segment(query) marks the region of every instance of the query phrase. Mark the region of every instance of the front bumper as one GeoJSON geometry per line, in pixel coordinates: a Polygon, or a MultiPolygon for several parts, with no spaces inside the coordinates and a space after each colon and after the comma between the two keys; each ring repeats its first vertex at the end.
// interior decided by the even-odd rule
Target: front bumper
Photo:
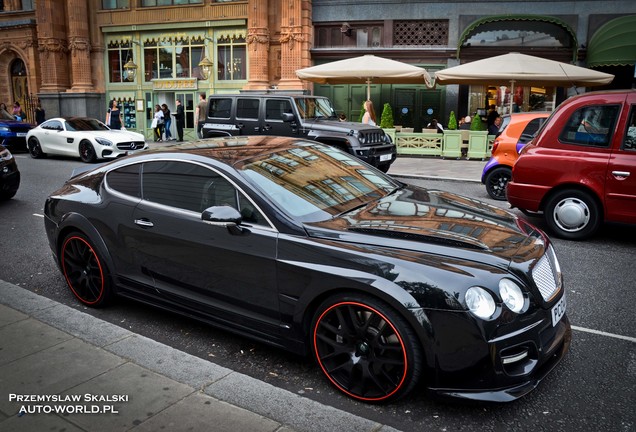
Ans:
{"type": "Polygon", "coordinates": [[[352,149],[355,156],[373,166],[377,167],[391,164],[397,159],[397,152],[394,144],[388,144],[382,145],[356,148],[352,149]]]}
{"type": "Polygon", "coordinates": [[[440,396],[492,402],[510,402],[522,397],[537,387],[542,380],[563,358],[569,349],[571,341],[571,326],[566,314],[553,328],[549,315],[543,311],[527,323],[524,328],[499,337],[485,341],[479,330],[469,323],[464,314],[453,314],[450,324],[447,316],[444,320],[445,325],[453,329],[456,336],[450,343],[442,343],[438,348],[436,361],[438,365],[436,379],[428,383],[429,390],[434,394],[440,396]]]}
{"type": "Polygon", "coordinates": [[[0,189],[3,194],[14,194],[18,190],[20,183],[20,173],[17,168],[17,165],[12,163],[13,164],[5,164],[0,166],[0,189]]]}

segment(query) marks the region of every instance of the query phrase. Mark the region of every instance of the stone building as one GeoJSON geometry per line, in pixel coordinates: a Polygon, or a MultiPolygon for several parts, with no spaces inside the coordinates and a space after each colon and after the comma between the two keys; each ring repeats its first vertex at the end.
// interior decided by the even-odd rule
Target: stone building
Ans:
{"type": "MultiPolygon", "coordinates": [[[[370,53],[425,67],[431,74],[440,69],[512,51],[598,68],[617,75],[612,87],[633,87],[636,58],[636,2],[595,0],[573,1],[483,1],[393,0],[21,0],[0,0],[0,102],[22,101],[28,108],[39,98],[49,117],[60,115],[85,115],[104,119],[108,101],[116,99],[121,105],[126,127],[149,134],[153,105],[165,103],[174,111],[174,100],[181,99],[186,109],[186,138],[194,138],[193,117],[198,94],[235,93],[241,91],[309,91],[330,97],[339,111],[356,120],[366,93],[364,85],[315,86],[297,79],[295,70],[312,65],[370,53]]],[[[419,129],[434,117],[445,123],[452,109],[459,115],[477,112],[492,102],[504,111],[506,98],[517,97],[521,109],[551,109],[568,95],[567,89],[537,86],[513,89],[490,86],[449,86],[430,89],[423,85],[382,85],[373,85],[371,96],[377,107],[390,102],[397,122],[419,129]]]]}

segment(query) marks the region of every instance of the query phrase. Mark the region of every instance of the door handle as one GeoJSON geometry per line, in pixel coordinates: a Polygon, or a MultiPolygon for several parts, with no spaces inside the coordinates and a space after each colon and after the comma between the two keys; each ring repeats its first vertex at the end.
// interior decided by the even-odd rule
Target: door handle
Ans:
{"type": "Polygon", "coordinates": [[[614,177],[626,178],[630,176],[630,172],[622,171],[612,171],[612,175],[616,176],[614,177]]]}
{"type": "Polygon", "coordinates": [[[134,222],[137,225],[145,228],[149,228],[154,227],[154,224],[149,220],[144,218],[142,219],[135,219],[134,222]]]}

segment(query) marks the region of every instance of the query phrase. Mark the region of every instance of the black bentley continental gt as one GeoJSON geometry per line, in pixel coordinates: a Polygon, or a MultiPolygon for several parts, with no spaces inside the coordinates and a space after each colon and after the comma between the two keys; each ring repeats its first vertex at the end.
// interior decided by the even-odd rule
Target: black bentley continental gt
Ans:
{"type": "Polygon", "coordinates": [[[331,383],[348,396],[367,402],[386,402],[404,396],[421,381],[434,393],[453,397],[504,402],[516,399],[533,390],[568,351],[571,336],[561,272],[552,244],[543,232],[508,212],[467,197],[405,185],[338,149],[302,139],[260,136],[205,140],[145,151],[78,173],[45,201],[45,227],[53,254],[73,294],[85,305],[103,307],[117,295],[168,309],[300,354],[311,354],[331,383]]]}

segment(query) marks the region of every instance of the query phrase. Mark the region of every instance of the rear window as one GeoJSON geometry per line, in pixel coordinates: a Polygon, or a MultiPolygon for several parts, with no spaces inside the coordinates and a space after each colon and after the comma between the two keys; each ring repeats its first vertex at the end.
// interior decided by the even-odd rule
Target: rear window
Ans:
{"type": "Polygon", "coordinates": [[[518,141],[522,143],[528,143],[532,139],[543,123],[547,119],[543,118],[537,118],[532,120],[527,124],[522,133],[518,141]]]}
{"type": "Polygon", "coordinates": [[[559,137],[562,142],[580,145],[596,147],[608,147],[611,139],[620,110],[620,105],[589,105],[581,108],[574,112],[568,120],[559,137]]]}

